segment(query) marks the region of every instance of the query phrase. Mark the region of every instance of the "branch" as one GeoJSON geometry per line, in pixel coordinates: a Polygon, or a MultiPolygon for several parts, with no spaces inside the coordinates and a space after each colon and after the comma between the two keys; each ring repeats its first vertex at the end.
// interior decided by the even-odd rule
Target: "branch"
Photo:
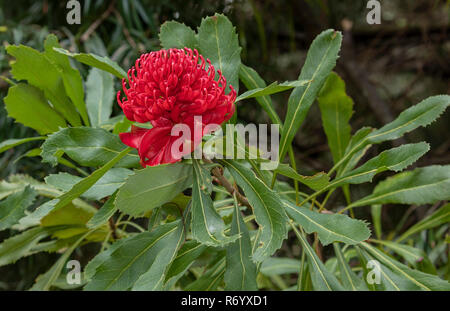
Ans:
{"type": "MultiPolygon", "coordinates": [[[[221,170],[217,167],[214,167],[211,171],[213,174],[224,188],[229,192],[231,196],[236,195],[236,197],[240,203],[250,208],[252,208],[246,197],[241,194],[227,179],[223,174],[221,170]]],[[[210,160],[205,158],[202,160],[206,163],[210,164],[214,163],[210,160]]]]}

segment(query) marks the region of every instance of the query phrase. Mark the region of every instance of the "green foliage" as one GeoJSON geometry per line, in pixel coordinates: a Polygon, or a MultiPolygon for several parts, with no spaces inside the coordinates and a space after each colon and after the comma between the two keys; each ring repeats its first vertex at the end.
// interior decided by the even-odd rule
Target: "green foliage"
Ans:
{"type": "MultiPolygon", "coordinates": [[[[393,121],[378,129],[364,127],[351,134],[350,120],[353,113],[353,101],[346,93],[345,82],[333,71],[343,36],[334,30],[323,31],[312,43],[298,80],[267,84],[255,70],[241,63],[239,41],[235,28],[225,15],[217,14],[203,19],[196,31],[181,23],[169,21],[162,25],[159,36],[163,48],[195,48],[218,69],[238,92],[239,81],[248,89],[235,100],[245,106],[245,99],[255,99],[273,122],[281,127],[280,162],[289,153],[291,164],[280,163],[272,172],[262,171],[258,165],[265,161],[258,152],[256,159],[231,160],[184,159],[176,163],[140,168],[139,156],[121,142],[118,133],[127,132],[133,123],[114,111],[115,77],[126,80],[126,71],[109,58],[89,53],[72,53],[62,48],[55,35],[48,36],[40,52],[24,45],[7,47],[8,53],[16,59],[11,63],[13,80],[4,101],[10,117],[46,136],[8,139],[0,143],[0,153],[30,142],[44,141],[40,147],[34,146],[25,156],[41,156],[43,163],[66,165],[71,171],[57,169],[41,182],[24,175],[14,175],[0,182],[0,230],[8,229],[14,235],[0,243],[0,266],[12,264],[21,258],[41,252],[53,252],[61,254],[54,264],[36,280],[31,290],[47,290],[66,286],[60,282],[66,262],[80,246],[97,243],[99,251],[84,268],[83,287],[87,290],[221,290],[295,289],[304,290],[450,290],[443,266],[446,243],[444,238],[429,252],[422,237],[429,235],[441,236],[448,228],[450,205],[440,203],[450,199],[450,165],[436,165],[406,170],[430,149],[426,142],[406,144],[379,152],[368,160],[364,157],[370,146],[397,139],[418,127],[428,125],[440,116],[450,104],[449,95],[433,96],[405,110],[393,121]],[[334,167],[327,171],[313,172],[308,176],[298,172],[291,143],[317,98],[334,167]],[[391,232],[381,226],[384,204],[422,205],[436,204],[436,210],[406,230],[400,227],[391,232]],[[274,109],[270,95],[291,90],[284,123],[274,109]],[[368,223],[355,217],[354,208],[370,206],[377,240],[372,239],[368,223]],[[381,284],[368,282],[370,260],[377,260],[381,269],[381,284]],[[341,189],[347,201],[345,206],[330,203],[328,199],[341,189]],[[379,181],[373,177],[386,171],[401,172],[379,181]],[[361,183],[374,183],[373,191],[358,190],[361,183]],[[87,72],[77,70],[76,61],[91,67],[87,72]]],[[[141,24],[140,19],[149,20],[137,3],[135,10],[140,18],[124,20],[128,24],[141,24]]],[[[249,155],[250,148],[240,141],[234,141],[249,155]]],[[[128,9],[128,2],[124,1],[121,8],[128,9]]],[[[205,144],[213,135],[205,135],[205,144]]]]}
{"type": "Polygon", "coordinates": [[[341,33],[332,30],[328,30],[323,32],[315,39],[310,48],[304,65],[301,72],[298,80],[306,80],[311,81],[306,85],[295,88],[289,99],[288,105],[288,109],[285,120],[280,142],[280,158],[282,159],[287,152],[290,145],[294,137],[316,97],[326,80],[335,65],[341,45],[342,37],[341,33]]]}
{"type": "Polygon", "coordinates": [[[172,165],[161,165],[152,167],[148,167],[142,170],[138,171],[133,175],[129,177],[125,184],[119,190],[115,203],[119,210],[130,215],[138,216],[151,210],[173,199],[179,193],[192,185],[192,169],[189,165],[181,163],[177,163],[172,165]]]}
{"type": "Polygon", "coordinates": [[[87,93],[86,102],[87,109],[92,126],[97,127],[108,121],[112,111],[113,99],[115,98],[113,80],[112,75],[96,68],[92,68],[89,74],[86,83],[86,89],[87,93]]]}

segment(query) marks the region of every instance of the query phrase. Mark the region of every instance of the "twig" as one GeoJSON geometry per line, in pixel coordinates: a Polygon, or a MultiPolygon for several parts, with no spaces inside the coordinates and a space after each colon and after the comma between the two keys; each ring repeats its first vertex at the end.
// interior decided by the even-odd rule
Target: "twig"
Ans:
{"type": "Polygon", "coordinates": [[[105,12],[101,15],[99,19],[98,19],[93,23],[90,26],[83,34],[80,39],[81,41],[82,42],[83,42],[89,39],[90,35],[94,32],[107,17],[114,11],[115,1],[111,1],[110,5],[109,6],[105,12]]]}
{"type": "MultiPolygon", "coordinates": [[[[213,174],[217,179],[222,186],[229,192],[231,196],[236,195],[236,197],[240,203],[250,208],[252,208],[248,201],[246,197],[241,194],[228,180],[222,173],[220,169],[218,167],[214,167],[211,171],[213,174]]],[[[213,163],[211,160],[207,159],[203,159],[205,163],[211,164],[213,163]]]]}

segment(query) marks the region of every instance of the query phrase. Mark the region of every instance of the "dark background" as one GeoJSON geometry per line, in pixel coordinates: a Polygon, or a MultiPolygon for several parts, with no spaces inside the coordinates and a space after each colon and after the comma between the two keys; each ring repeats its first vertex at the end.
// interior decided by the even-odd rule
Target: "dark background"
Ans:
{"type": "MultiPolygon", "coordinates": [[[[348,94],[354,99],[354,115],[351,121],[353,132],[363,126],[379,127],[392,120],[403,110],[429,96],[450,93],[450,45],[449,34],[450,0],[382,0],[382,20],[380,25],[367,25],[367,0],[267,0],[226,0],[222,1],[156,0],[79,0],[82,5],[81,25],[68,25],[66,21],[66,1],[0,0],[0,76],[9,77],[9,56],[5,55],[5,47],[9,44],[26,44],[42,51],[44,38],[50,32],[57,34],[64,47],[73,51],[90,52],[109,56],[127,70],[141,53],[159,49],[158,33],[160,25],[168,20],[178,20],[195,29],[204,17],[219,12],[226,14],[236,27],[242,48],[242,62],[256,69],[267,82],[297,79],[309,46],[316,35],[328,27],[344,31],[344,42],[336,70],[346,81],[348,94]]],[[[322,127],[318,106],[314,104],[294,142],[299,171],[304,174],[331,169],[332,162],[322,127]]],[[[371,157],[384,148],[406,142],[428,141],[432,149],[415,165],[450,164],[450,114],[448,110],[440,119],[428,127],[417,130],[396,141],[372,148],[365,158],[371,157]]],[[[52,263],[52,255],[45,254],[21,260],[13,267],[0,267],[0,289],[22,289],[28,287],[36,275],[52,263]]],[[[28,144],[0,154],[0,180],[12,174],[28,174],[39,179],[62,168],[53,168],[41,163],[39,158],[20,158],[23,154],[34,146],[28,144]]],[[[405,214],[409,213],[400,230],[422,218],[425,212],[423,208],[394,208],[384,209],[383,225],[388,231],[394,229],[405,214]]],[[[6,116],[4,105],[0,103],[0,140],[33,136],[35,132],[22,126],[6,116]]],[[[248,101],[238,106],[241,122],[269,123],[269,119],[255,101],[248,101]]],[[[273,97],[276,109],[283,118],[286,110],[288,93],[273,97]]],[[[351,192],[354,197],[361,196],[372,188],[368,185],[351,192]]],[[[8,84],[0,79],[0,100],[6,95],[8,84]]],[[[342,197],[338,193],[330,198],[330,205],[342,203],[342,197]]],[[[362,210],[360,217],[370,219],[366,211],[362,210]]],[[[79,67],[85,77],[85,68],[79,67]]],[[[0,240],[6,236],[2,231],[0,240]]]]}

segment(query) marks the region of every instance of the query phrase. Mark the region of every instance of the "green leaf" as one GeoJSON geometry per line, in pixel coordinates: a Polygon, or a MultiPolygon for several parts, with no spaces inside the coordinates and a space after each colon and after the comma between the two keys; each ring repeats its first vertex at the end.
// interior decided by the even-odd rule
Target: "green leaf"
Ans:
{"type": "MultiPolygon", "coordinates": [[[[117,189],[123,185],[128,177],[134,173],[132,171],[124,168],[113,168],[108,171],[88,190],[81,196],[91,200],[99,200],[113,194],[117,189]]],[[[60,173],[47,176],[45,180],[47,184],[65,192],[70,190],[76,183],[80,182],[83,178],[65,173],[60,172],[60,173]]]]}
{"type": "MultiPolygon", "coordinates": [[[[240,64],[239,77],[242,82],[246,87],[249,90],[260,88],[266,88],[266,83],[253,68],[240,64]]],[[[256,97],[255,99],[266,112],[273,123],[278,124],[282,124],[281,120],[275,110],[272,103],[270,96],[266,96],[256,97]]]]}
{"type": "Polygon", "coordinates": [[[275,172],[288,177],[292,179],[296,180],[306,185],[312,189],[317,191],[328,186],[330,177],[326,173],[322,172],[317,173],[312,176],[304,176],[299,174],[291,167],[287,164],[280,163],[275,170],[275,172]]]}
{"type": "Polygon", "coordinates": [[[86,90],[87,94],[86,99],[86,103],[90,121],[93,127],[97,127],[107,121],[108,121],[112,112],[112,108],[115,95],[114,92],[114,85],[113,76],[107,72],[100,70],[96,68],[92,68],[89,73],[86,83],[86,90]]]}
{"type": "Polygon", "coordinates": [[[378,204],[375,204],[371,206],[371,212],[372,220],[376,236],[378,237],[376,238],[381,238],[382,234],[382,219],[381,221],[382,215],[382,205],[378,204]]]}
{"type": "Polygon", "coordinates": [[[166,276],[166,281],[165,285],[164,290],[171,290],[177,281],[184,275],[194,262],[207,248],[206,246],[199,243],[193,240],[189,240],[191,241],[186,241],[180,249],[176,257],[170,266],[166,276]]]}
{"type": "Polygon", "coordinates": [[[371,255],[363,249],[355,248],[360,252],[361,256],[360,258],[364,272],[363,278],[365,279],[367,285],[371,290],[382,291],[387,291],[416,290],[420,289],[414,283],[407,279],[395,273],[384,264],[371,255]],[[375,273],[377,270],[379,273],[379,282],[373,282],[373,284],[369,284],[367,280],[371,280],[374,274],[369,275],[370,272],[375,273]],[[372,265],[368,265],[369,261],[372,265]]]}
{"type": "Polygon", "coordinates": [[[350,139],[351,128],[349,124],[349,121],[353,113],[353,100],[346,94],[345,83],[337,74],[333,72],[329,76],[319,94],[318,100],[321,113],[323,126],[327,137],[329,147],[332,154],[334,163],[337,163],[343,156],[350,139]]]}
{"type": "Polygon", "coordinates": [[[372,194],[352,203],[351,207],[375,204],[386,204],[390,203],[405,204],[432,204],[442,200],[446,200],[450,199],[450,165],[442,166],[435,165],[400,173],[388,178],[378,184],[375,188],[372,194]]]}
{"type": "Polygon", "coordinates": [[[226,264],[225,255],[211,265],[209,268],[203,275],[196,280],[188,284],[184,289],[186,291],[215,291],[222,281],[225,272],[226,264]]]}
{"type": "Polygon", "coordinates": [[[369,290],[365,284],[364,280],[356,275],[352,270],[345,258],[338,243],[333,243],[334,250],[339,264],[340,276],[341,281],[345,288],[354,291],[365,290],[369,290]]]}
{"type": "Polygon", "coordinates": [[[240,95],[236,98],[236,102],[247,99],[252,98],[270,95],[288,90],[297,87],[304,86],[311,81],[305,80],[304,81],[298,80],[295,81],[286,81],[282,83],[278,84],[278,82],[274,82],[266,87],[261,87],[252,89],[240,95]]]}
{"type": "Polygon", "coordinates": [[[107,222],[114,214],[117,210],[117,208],[114,203],[116,196],[116,191],[103,205],[93,217],[86,224],[88,228],[94,228],[99,226],[107,222]]]}
{"type": "Polygon", "coordinates": [[[129,177],[125,184],[119,190],[115,203],[119,210],[132,216],[136,216],[149,211],[156,207],[158,207],[174,198],[181,192],[192,185],[192,166],[182,163],[175,163],[155,166],[146,168],[138,171],[129,177]]]}
{"type": "Polygon", "coordinates": [[[20,145],[28,142],[41,140],[45,140],[45,137],[31,137],[27,138],[17,139],[12,139],[4,140],[4,141],[0,143],[0,153],[4,152],[10,149],[20,145]]]}
{"type": "MultiPolygon", "coordinates": [[[[81,121],[75,107],[67,96],[65,90],[61,73],[55,65],[43,54],[29,47],[21,45],[16,47],[12,45],[6,48],[8,53],[16,58],[16,61],[12,63],[11,73],[16,80],[27,80],[28,83],[40,89],[44,92],[46,98],[50,100],[55,110],[59,112],[67,120],[74,126],[81,126],[81,121]]],[[[28,107],[29,111],[33,106],[29,105],[28,107]]]]}
{"type": "Polygon", "coordinates": [[[290,258],[270,257],[262,262],[260,272],[265,275],[269,277],[278,275],[287,274],[299,273],[301,264],[302,263],[298,260],[290,258]]]}
{"type": "Polygon", "coordinates": [[[13,236],[3,241],[0,245],[0,266],[7,265],[13,263],[19,259],[23,257],[28,256],[33,248],[37,245],[39,241],[45,238],[49,235],[51,231],[44,229],[46,228],[36,227],[13,236]]]}
{"type": "Polygon", "coordinates": [[[253,260],[260,262],[271,255],[280,248],[283,241],[286,237],[287,233],[286,224],[287,219],[282,202],[278,195],[266,186],[266,184],[257,177],[254,172],[235,161],[227,160],[225,163],[236,182],[243,190],[251,206],[252,206],[256,221],[262,230],[255,244],[257,246],[253,254],[253,260]]]}
{"type": "Polygon", "coordinates": [[[347,172],[353,169],[359,162],[371,145],[367,145],[363,148],[349,156],[355,146],[359,145],[362,141],[366,139],[367,137],[374,129],[370,127],[364,127],[360,129],[351,137],[344,154],[344,157],[347,157],[347,159],[340,159],[345,161],[339,166],[337,174],[338,177],[347,172]]]}
{"type": "Polygon", "coordinates": [[[98,267],[111,257],[111,255],[114,251],[120,247],[124,246],[128,241],[129,240],[133,238],[133,236],[130,236],[116,241],[112,244],[106,249],[97,254],[86,266],[84,269],[84,278],[88,281],[90,281],[95,274],[98,267]]]}
{"type": "Polygon", "coordinates": [[[139,291],[162,290],[165,284],[165,281],[170,265],[174,260],[176,258],[177,252],[180,247],[185,241],[184,225],[181,221],[178,225],[177,230],[167,242],[165,246],[156,257],[154,262],[151,267],[148,271],[141,275],[134,285],[132,290],[139,291]]]}
{"type": "MultiPolygon", "coordinates": [[[[450,222],[450,203],[443,206],[432,214],[418,222],[411,227],[398,238],[397,241],[398,242],[402,241],[414,234],[415,234],[424,230],[430,229],[450,222]]],[[[437,188],[437,192],[438,191],[445,188],[437,188]]]]}
{"type": "Polygon", "coordinates": [[[252,247],[250,239],[250,235],[242,216],[236,201],[235,199],[233,217],[231,225],[231,234],[240,236],[236,241],[228,245],[226,251],[226,269],[224,279],[226,285],[224,290],[258,290],[256,279],[257,273],[257,267],[251,258],[252,254],[252,247]]]}
{"type": "Polygon", "coordinates": [[[5,104],[8,115],[16,120],[16,121],[34,129],[42,135],[58,131],[60,127],[66,127],[66,122],[48,103],[42,91],[35,87],[24,83],[20,83],[9,88],[8,94],[4,99],[5,104]]]}
{"type": "Polygon", "coordinates": [[[221,14],[216,14],[213,16],[202,19],[201,25],[198,29],[198,41],[200,53],[205,57],[209,59],[216,70],[220,70],[227,80],[227,91],[230,84],[238,93],[239,89],[239,81],[238,77],[241,60],[240,57],[241,47],[239,46],[238,37],[232,24],[226,16],[221,14]]]}
{"type": "Polygon", "coordinates": [[[323,32],[314,40],[308,52],[306,60],[301,72],[298,80],[307,80],[311,82],[304,86],[298,87],[294,89],[289,99],[287,112],[280,141],[280,159],[284,158],[295,135],[300,127],[316,97],[336,63],[341,44],[342,38],[341,33],[330,29],[323,32]]]}
{"type": "Polygon", "coordinates": [[[166,49],[175,48],[182,49],[186,47],[193,49],[197,48],[198,44],[195,32],[189,27],[182,23],[174,21],[166,21],[160,28],[159,38],[161,42],[162,47],[166,49]]]}
{"type": "Polygon", "coordinates": [[[31,291],[48,291],[51,287],[53,283],[57,280],[70,256],[78,245],[92,232],[90,231],[83,235],[73,244],[69,247],[57,261],[47,272],[41,275],[37,278],[36,283],[32,286],[31,291]]]}
{"type": "Polygon", "coordinates": [[[89,66],[94,67],[99,69],[110,73],[121,79],[127,78],[127,74],[118,64],[107,57],[102,57],[94,54],[78,53],[72,53],[64,49],[58,48],[53,48],[57,52],[74,58],[78,61],[89,66]]]}
{"type": "Polygon", "coordinates": [[[366,243],[362,243],[362,246],[371,254],[377,259],[391,269],[395,273],[406,279],[414,284],[418,289],[425,290],[443,290],[447,291],[450,290],[450,282],[440,279],[439,277],[416,270],[414,270],[399,262],[394,260],[390,257],[383,253],[379,250],[366,243]]]}
{"type": "Polygon", "coordinates": [[[53,210],[56,210],[67,205],[84,193],[89,189],[109,170],[131,151],[131,148],[127,148],[121,152],[115,157],[108,162],[103,166],[95,171],[89,176],[77,183],[67,192],[57,198],[58,202],[54,205],[53,210]]]}
{"type": "Polygon", "coordinates": [[[402,244],[390,241],[375,240],[374,242],[378,243],[390,249],[405,259],[411,266],[416,266],[420,263],[424,263],[426,267],[431,268],[436,275],[435,269],[427,255],[423,250],[407,245],[402,244]]]}
{"type": "Polygon", "coordinates": [[[354,245],[366,240],[370,237],[370,231],[366,223],[360,220],[353,219],[343,214],[324,214],[309,210],[308,208],[303,207],[299,207],[289,201],[283,200],[283,203],[288,214],[294,221],[302,226],[307,233],[317,232],[319,238],[323,245],[327,245],[333,242],[342,242],[347,244],[354,245]]]}
{"type": "Polygon", "coordinates": [[[191,212],[192,218],[191,225],[192,235],[194,239],[203,244],[210,246],[220,246],[229,243],[236,239],[236,237],[229,237],[224,234],[224,231],[226,227],[222,219],[214,207],[212,199],[208,189],[212,189],[212,179],[209,171],[201,167],[197,160],[193,160],[193,175],[192,200],[192,207],[191,212]]]}
{"type": "Polygon", "coordinates": [[[74,69],[70,64],[69,58],[65,55],[56,52],[53,48],[60,48],[57,37],[51,33],[46,39],[44,44],[45,50],[45,54],[56,66],[60,72],[66,92],[80,114],[86,126],[90,126],[84,99],[84,91],[82,78],[78,70],[74,69]]]}
{"type": "MultiPolygon", "coordinates": [[[[112,134],[104,129],[98,128],[79,127],[77,128],[65,128],[49,136],[49,137],[42,146],[42,151],[41,155],[44,162],[56,165],[60,156],[64,153],[77,163],[83,166],[96,167],[103,165],[115,157],[126,148],[117,135],[112,134]]],[[[119,167],[139,167],[139,157],[135,154],[129,154],[116,165],[119,167]]]]}
{"type": "Polygon", "coordinates": [[[8,228],[17,223],[19,219],[25,216],[25,211],[33,202],[38,194],[29,186],[26,186],[24,190],[13,194],[3,201],[0,202],[0,231],[8,228]]]}
{"type": "Polygon", "coordinates": [[[358,184],[372,181],[372,179],[376,174],[388,170],[399,172],[415,162],[429,150],[429,144],[422,142],[421,143],[411,144],[407,144],[384,151],[377,156],[371,159],[359,167],[347,173],[330,183],[329,187],[336,187],[345,184],[358,184]]]}
{"type": "Polygon", "coordinates": [[[439,95],[437,96],[429,97],[418,104],[404,111],[392,122],[375,131],[367,137],[370,143],[380,143],[389,140],[394,140],[420,126],[426,126],[432,122],[441,115],[450,104],[450,95],[439,95]]]}
{"type": "MultiPolygon", "coordinates": [[[[96,267],[96,271],[91,280],[84,288],[86,290],[127,290],[133,287],[133,286],[139,278],[151,269],[153,265],[166,266],[170,263],[170,258],[161,259],[157,256],[165,249],[172,248],[173,241],[179,241],[179,236],[178,231],[183,230],[184,226],[180,225],[180,221],[176,221],[168,224],[161,225],[151,232],[142,232],[128,239],[126,243],[122,243],[112,251],[106,259],[96,267]],[[156,261],[157,257],[160,261],[156,261]]],[[[152,285],[158,285],[159,279],[152,279],[152,285]]]]}
{"type": "Polygon", "coordinates": [[[315,290],[326,291],[331,291],[344,290],[340,283],[339,283],[337,279],[331,272],[327,270],[322,262],[307,241],[304,235],[300,234],[296,228],[295,230],[296,234],[302,246],[303,252],[305,252],[307,259],[312,283],[315,290]]]}
{"type": "Polygon", "coordinates": [[[443,113],[450,104],[450,95],[440,95],[436,96],[430,97],[417,104],[403,111],[395,120],[379,129],[374,131],[369,134],[365,131],[360,134],[367,134],[356,141],[346,153],[346,154],[335,166],[341,165],[357,152],[371,144],[377,144],[386,141],[396,139],[409,132],[421,126],[426,126],[431,123],[443,113]]]}

